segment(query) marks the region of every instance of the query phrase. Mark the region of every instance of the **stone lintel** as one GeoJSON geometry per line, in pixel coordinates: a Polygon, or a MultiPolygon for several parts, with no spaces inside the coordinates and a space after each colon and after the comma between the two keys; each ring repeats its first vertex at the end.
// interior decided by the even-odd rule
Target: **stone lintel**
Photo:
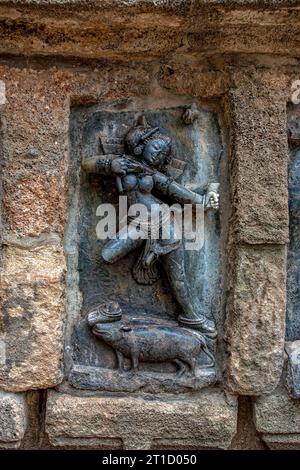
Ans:
{"type": "Polygon", "coordinates": [[[182,0],[149,1],[141,0],[89,0],[67,1],[53,0],[25,1],[12,0],[7,2],[0,2],[1,30],[1,38],[0,51],[4,53],[34,55],[41,54],[74,56],[89,58],[101,58],[131,60],[133,56],[141,60],[157,57],[166,57],[180,50],[190,53],[203,53],[210,56],[217,53],[273,53],[294,56],[300,55],[300,50],[297,38],[299,31],[299,9],[294,1],[269,2],[262,0],[255,2],[239,0],[234,2],[182,0]],[[284,3],[290,7],[284,9],[284,3]]]}

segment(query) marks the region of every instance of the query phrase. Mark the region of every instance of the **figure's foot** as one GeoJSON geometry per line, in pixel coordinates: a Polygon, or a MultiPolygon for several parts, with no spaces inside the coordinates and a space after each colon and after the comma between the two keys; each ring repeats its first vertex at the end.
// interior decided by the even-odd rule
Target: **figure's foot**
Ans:
{"type": "Polygon", "coordinates": [[[200,331],[202,334],[214,339],[217,337],[217,331],[215,327],[215,323],[212,321],[208,319],[203,316],[195,318],[188,318],[181,316],[179,316],[178,320],[180,325],[194,329],[200,331]]]}
{"type": "Polygon", "coordinates": [[[155,261],[157,258],[157,256],[155,252],[149,251],[145,257],[144,255],[143,262],[143,267],[146,268],[150,267],[155,261]]]}
{"type": "Polygon", "coordinates": [[[88,324],[92,327],[98,323],[108,323],[120,320],[122,315],[121,309],[118,303],[110,301],[112,302],[103,303],[96,308],[91,311],[87,316],[87,320],[88,324]]]}

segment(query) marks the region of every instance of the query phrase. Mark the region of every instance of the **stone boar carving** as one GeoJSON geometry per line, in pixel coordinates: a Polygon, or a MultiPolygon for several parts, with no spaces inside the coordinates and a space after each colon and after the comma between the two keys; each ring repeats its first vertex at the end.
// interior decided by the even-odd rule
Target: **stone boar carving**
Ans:
{"type": "Polygon", "coordinates": [[[208,348],[204,336],[197,332],[191,331],[182,327],[175,327],[153,324],[144,326],[137,324],[127,324],[121,321],[110,322],[106,323],[99,322],[95,324],[91,315],[87,320],[92,328],[92,332],[99,338],[104,341],[114,349],[117,357],[119,370],[124,370],[124,357],[131,359],[131,369],[137,372],[140,362],[174,362],[178,367],[177,375],[181,375],[189,371],[194,375],[198,356],[202,350],[211,361],[203,367],[213,367],[215,362],[212,354],[208,348]]]}

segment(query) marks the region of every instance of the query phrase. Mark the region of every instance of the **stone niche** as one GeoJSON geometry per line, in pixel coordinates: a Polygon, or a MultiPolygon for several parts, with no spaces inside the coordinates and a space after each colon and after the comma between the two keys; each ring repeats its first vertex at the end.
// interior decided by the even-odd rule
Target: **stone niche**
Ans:
{"type": "Polygon", "coordinates": [[[289,110],[290,156],[289,167],[289,202],[290,230],[289,234],[290,238],[288,257],[288,281],[287,304],[287,327],[286,340],[293,341],[300,339],[300,318],[299,314],[300,308],[300,130],[299,125],[300,109],[299,105],[290,105],[289,110]]]}
{"type": "MultiPolygon", "coordinates": [[[[209,359],[202,351],[197,360],[196,372],[193,378],[183,375],[177,378],[175,365],[170,362],[143,362],[136,373],[118,371],[115,350],[93,335],[87,321],[87,313],[104,302],[117,301],[122,310],[122,319],[143,326],[160,323],[172,327],[178,325],[176,318],[181,311],[173,296],[164,271],[159,267],[160,279],[152,285],[140,285],[133,279],[132,270],[141,249],[137,249],[114,264],[108,265],[102,260],[101,251],[104,242],[97,238],[96,227],[101,218],[95,214],[100,203],[109,203],[118,208],[118,195],[115,178],[107,175],[87,174],[81,169],[82,158],[104,154],[122,154],[124,150],[124,137],[140,116],[144,116],[149,124],[164,129],[173,140],[173,155],[177,162],[170,170],[174,179],[190,189],[203,194],[208,183],[221,183],[221,211],[209,211],[205,213],[203,223],[203,247],[199,250],[185,250],[185,269],[190,295],[197,300],[199,311],[208,318],[215,320],[219,334],[222,333],[223,318],[222,313],[224,260],[222,248],[226,232],[226,216],[222,201],[222,194],[226,195],[226,165],[220,126],[221,119],[219,109],[196,102],[199,113],[196,121],[186,125],[181,118],[192,100],[172,97],[168,100],[125,101],[102,104],[74,106],[71,110],[70,125],[70,207],[68,225],[65,237],[65,251],[67,255],[67,319],[65,355],[67,382],[63,385],[69,389],[125,392],[144,391],[152,393],[194,391],[215,383],[221,378],[222,344],[215,339],[207,339],[208,350],[217,358],[214,367],[205,367],[209,359]]],[[[129,361],[125,358],[125,369],[129,367],[129,361]]]]}

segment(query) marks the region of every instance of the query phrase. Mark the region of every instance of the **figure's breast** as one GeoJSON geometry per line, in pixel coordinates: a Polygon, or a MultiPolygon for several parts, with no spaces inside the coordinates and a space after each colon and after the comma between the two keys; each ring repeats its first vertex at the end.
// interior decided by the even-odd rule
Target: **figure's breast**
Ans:
{"type": "Polygon", "coordinates": [[[145,176],[140,176],[138,179],[138,188],[141,192],[146,193],[151,193],[152,190],[154,185],[152,176],[148,175],[143,175],[145,176]]]}
{"type": "Polygon", "coordinates": [[[133,190],[142,192],[143,193],[151,193],[153,186],[154,185],[152,176],[148,175],[142,175],[128,174],[122,178],[122,183],[124,191],[128,192],[133,190]]]}
{"type": "Polygon", "coordinates": [[[123,189],[125,192],[129,192],[132,190],[136,190],[137,188],[137,179],[136,175],[132,174],[127,174],[126,176],[122,177],[122,183],[123,189]]]}

